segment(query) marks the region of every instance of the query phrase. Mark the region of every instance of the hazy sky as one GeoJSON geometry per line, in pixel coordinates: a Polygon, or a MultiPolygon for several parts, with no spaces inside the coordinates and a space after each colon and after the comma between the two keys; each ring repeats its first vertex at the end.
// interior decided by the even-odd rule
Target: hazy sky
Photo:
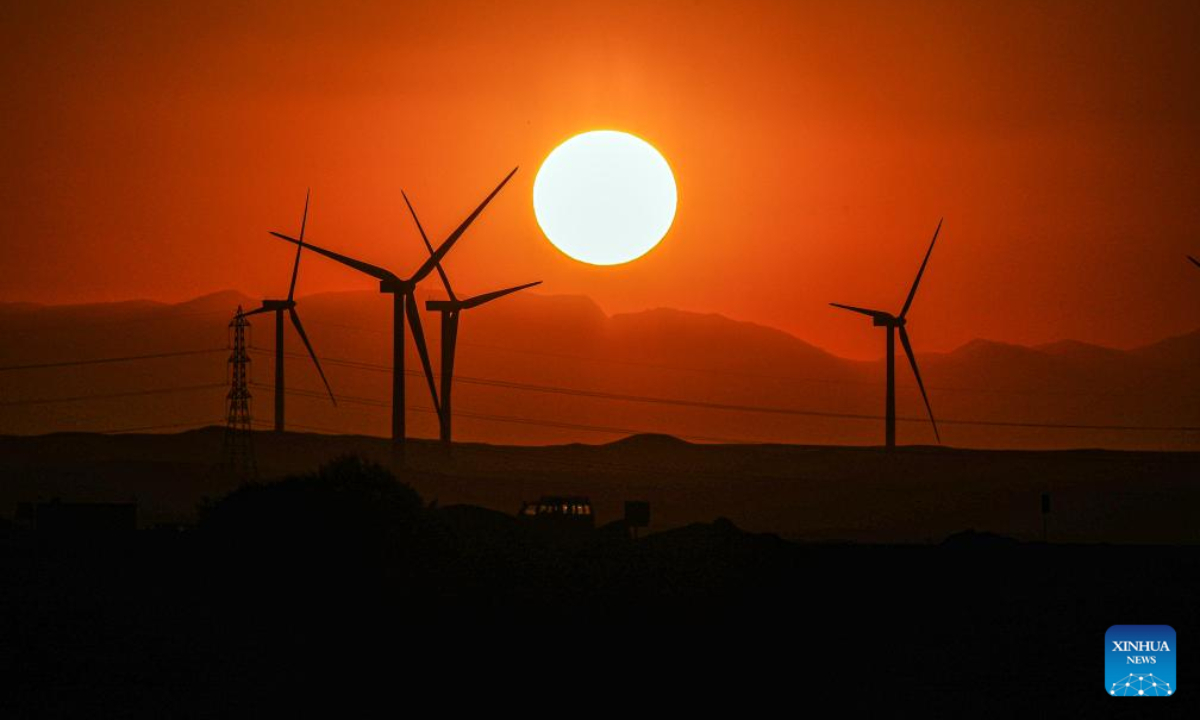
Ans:
{"type": "MultiPolygon", "coordinates": [[[[72,302],[142,298],[177,300],[228,287],[263,296],[286,291],[291,249],[266,231],[297,231],[306,186],[313,189],[310,239],[406,273],[425,253],[399,199],[406,188],[435,236],[447,233],[515,164],[523,168],[445,263],[464,292],[541,279],[546,293],[591,295],[609,313],[663,306],[723,314],[782,328],[842,355],[878,356],[883,338],[864,320],[827,308],[831,300],[898,310],[939,216],[946,224],[911,316],[913,341],[922,350],[948,349],[977,336],[1028,344],[1070,337],[1124,347],[1197,327],[1200,274],[1183,256],[1200,253],[1200,91],[1200,4],[1073,2],[920,3],[506,2],[65,3],[5,2],[2,18],[0,142],[1,300],[72,302]],[[534,219],[530,194],[537,167],[551,149],[574,134],[597,127],[631,131],[659,147],[676,172],[680,196],[676,224],[658,249],[632,264],[598,269],[568,259],[543,239],[534,219]]],[[[299,293],[374,288],[371,280],[312,256],[302,266],[299,293]]]]}

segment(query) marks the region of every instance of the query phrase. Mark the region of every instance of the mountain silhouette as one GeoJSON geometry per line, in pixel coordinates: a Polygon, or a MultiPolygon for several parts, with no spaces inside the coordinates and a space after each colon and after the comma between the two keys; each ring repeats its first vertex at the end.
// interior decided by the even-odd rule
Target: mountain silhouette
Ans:
{"type": "MultiPolygon", "coordinates": [[[[456,369],[455,440],[514,444],[605,443],[633,433],[663,433],[689,440],[816,444],[881,444],[883,433],[883,361],[845,360],[778,329],[716,315],[662,308],[608,316],[590,298],[527,293],[481,308],[462,320],[456,369]]],[[[224,290],[176,304],[143,301],[63,306],[0,303],[0,331],[21,341],[0,346],[0,367],[164,354],[128,362],[14,370],[0,374],[6,404],[0,407],[0,434],[152,428],[167,429],[222,423],[229,320],[237,306],[256,307],[259,299],[224,290]]],[[[1180,430],[1101,430],[1050,425],[1193,427],[1200,425],[1200,380],[1193,371],[1200,361],[1200,330],[1127,351],[1067,340],[1033,347],[976,339],[950,352],[918,354],[930,397],[948,446],[1040,448],[1197,449],[1197,433],[1180,430]]],[[[288,338],[289,420],[292,428],[383,436],[388,430],[390,302],[374,292],[338,292],[304,296],[306,326],[335,391],[344,400],[335,408],[318,396],[324,389],[300,342],[288,338]]],[[[270,321],[252,325],[254,413],[265,429],[270,423],[273,335],[270,321]]],[[[931,444],[934,439],[913,380],[898,380],[899,443],[931,444]]],[[[436,437],[436,419],[422,378],[409,374],[410,435],[436,437]]],[[[438,355],[437,317],[425,317],[433,356],[438,355]]],[[[411,369],[420,368],[410,341],[411,369]]]]}

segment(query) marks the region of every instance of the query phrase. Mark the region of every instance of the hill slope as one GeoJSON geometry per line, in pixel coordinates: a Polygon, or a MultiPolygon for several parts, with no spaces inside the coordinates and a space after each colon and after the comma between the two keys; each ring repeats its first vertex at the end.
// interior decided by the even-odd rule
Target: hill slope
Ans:
{"type": "MultiPolygon", "coordinates": [[[[665,308],[608,317],[586,297],[521,294],[463,314],[456,368],[456,439],[523,444],[608,441],[626,434],[659,432],[699,441],[877,444],[882,437],[883,362],[849,362],[775,328],[665,308]]],[[[52,307],[24,304],[0,305],[0,332],[11,341],[0,346],[0,367],[129,356],[166,355],[129,362],[0,371],[0,433],[29,434],[69,430],[170,429],[222,421],[229,317],[237,306],[254,307],[258,301],[227,290],[175,305],[144,302],[52,307]]],[[[1033,348],[976,340],[950,353],[920,354],[924,378],[947,445],[974,447],[1195,449],[1200,446],[1200,432],[1048,428],[1035,425],[1200,426],[1200,331],[1128,352],[1067,341],[1033,348]]],[[[332,408],[309,361],[297,354],[288,358],[288,420],[292,428],[379,435],[388,433],[391,306],[386,297],[366,291],[301,297],[300,313],[341,402],[332,408]]],[[[271,413],[273,318],[256,315],[251,333],[256,418],[269,423],[271,413]]],[[[913,381],[900,356],[898,371],[899,438],[904,443],[932,443],[934,439],[913,381]]],[[[436,426],[428,393],[419,375],[408,377],[411,434],[432,437],[436,426]]],[[[425,327],[437,367],[438,317],[425,314],[425,327]]],[[[304,351],[290,327],[284,340],[290,354],[304,351]]],[[[410,340],[408,369],[419,368],[410,340]]]]}

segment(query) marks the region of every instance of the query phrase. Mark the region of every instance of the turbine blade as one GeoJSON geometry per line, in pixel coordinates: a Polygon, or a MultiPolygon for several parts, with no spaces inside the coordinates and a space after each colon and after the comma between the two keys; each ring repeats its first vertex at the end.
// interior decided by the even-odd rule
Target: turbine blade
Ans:
{"type": "Polygon", "coordinates": [[[835,303],[829,303],[832,306],[868,316],[874,318],[884,318],[889,317],[889,313],[881,311],[835,303]]]}
{"type": "Polygon", "coordinates": [[[1198,267],[1200,267],[1200,260],[1197,260],[1196,258],[1189,255],[1188,258],[1192,263],[1198,267]]]}
{"type": "Polygon", "coordinates": [[[251,311],[242,313],[242,316],[245,317],[270,311],[267,307],[263,306],[251,311]]]}
{"type": "Polygon", "coordinates": [[[518,168],[514,168],[484,200],[460,225],[416,272],[410,280],[414,283],[418,282],[431,272],[471,224],[518,170],[518,168]]]}
{"type": "Polygon", "coordinates": [[[531,287],[541,284],[541,280],[521,285],[476,296],[465,300],[462,304],[462,309],[467,309],[476,307],[509,294],[531,287]]]}
{"type": "Polygon", "coordinates": [[[898,317],[904,319],[913,301],[919,284],[921,280],[943,222],[944,218],[940,219],[928,249],[902,309],[898,317]]]}
{"type": "Polygon", "coordinates": [[[413,336],[423,368],[424,374],[428,384],[435,410],[440,418],[442,412],[434,381],[431,364],[419,313],[413,296],[409,295],[405,302],[405,311],[412,329],[413,336]]]}
{"type": "Polygon", "coordinates": [[[311,187],[306,190],[306,199],[304,211],[302,218],[302,225],[299,240],[303,242],[306,226],[307,214],[309,209],[309,205],[311,193],[311,187]]]}
{"type": "Polygon", "coordinates": [[[388,271],[378,267],[299,240],[278,232],[270,231],[271,235],[289,242],[296,244],[341,263],[380,280],[400,280],[397,276],[388,271]]]}
{"type": "MultiPolygon", "coordinates": [[[[418,228],[422,239],[427,249],[431,256],[434,254],[434,250],[412,205],[403,189],[402,195],[418,228]]],[[[450,299],[457,300],[446,274],[439,261],[436,266],[437,271],[450,299]]]]}
{"type": "Polygon", "coordinates": [[[331,399],[334,406],[337,405],[335,397],[312,346],[302,325],[297,312],[293,307],[289,307],[288,311],[293,324],[314,363],[331,399]]]}
{"type": "Polygon", "coordinates": [[[937,442],[940,444],[940,435],[934,417],[929,400],[927,396],[914,354],[906,330],[904,326],[899,326],[899,334],[902,345],[908,358],[930,418],[937,442]]]}
{"type": "Polygon", "coordinates": [[[306,225],[307,216],[311,191],[309,189],[306,193],[306,198],[299,240],[295,258],[293,272],[289,289],[288,298],[289,302],[293,299],[295,286],[297,279],[301,252],[303,248],[303,242],[306,225]]]}

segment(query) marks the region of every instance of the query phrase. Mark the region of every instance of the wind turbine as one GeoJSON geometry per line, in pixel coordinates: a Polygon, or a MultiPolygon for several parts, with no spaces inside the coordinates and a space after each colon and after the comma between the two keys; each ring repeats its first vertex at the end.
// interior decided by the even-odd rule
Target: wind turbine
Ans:
{"type": "Polygon", "coordinates": [[[940,443],[940,436],[909,339],[906,329],[906,316],[912,304],[942,224],[940,219],[933,238],[903,306],[898,316],[882,311],[834,303],[833,306],[872,317],[874,326],[887,328],[886,384],[886,427],[885,431],[886,447],[895,448],[895,337],[898,331],[900,339],[911,366],[930,418],[937,441],[940,443]]]}
{"type": "Polygon", "coordinates": [[[1195,265],[1200,268],[1200,260],[1197,260],[1195,257],[1188,255],[1188,259],[1195,265]]]}
{"type": "MultiPolygon", "coordinates": [[[[440,374],[441,388],[439,399],[439,437],[446,447],[450,447],[452,412],[451,407],[452,379],[460,312],[483,305],[501,297],[541,284],[537,281],[460,300],[455,294],[447,275],[439,262],[435,266],[444,287],[449,297],[445,300],[431,300],[426,303],[427,310],[439,312],[441,316],[440,374]]],[[[402,191],[403,196],[426,247],[432,257],[435,253],[407,195],[402,191]]]]}
{"type": "MultiPolygon", "coordinates": [[[[285,396],[284,375],[284,328],[283,315],[285,311],[289,314],[291,321],[304,344],[328,392],[332,402],[336,407],[336,400],[298,315],[294,295],[301,253],[304,248],[301,243],[297,248],[287,299],[264,299],[260,307],[243,315],[248,316],[272,311],[275,315],[275,380],[274,399],[275,407],[274,428],[276,432],[284,432],[284,400],[285,396]]],[[[306,193],[306,199],[300,234],[300,242],[302,243],[305,231],[310,193],[306,193]]]]}
{"type": "Polygon", "coordinates": [[[416,285],[432,271],[470,225],[517,171],[515,167],[482,202],[410,277],[402,278],[387,270],[273,231],[271,235],[309,249],[379,280],[381,293],[393,295],[393,375],[392,398],[392,458],[394,467],[399,468],[404,466],[406,448],[404,363],[405,318],[411,324],[414,339],[436,410],[441,414],[419,313],[414,296],[416,285]]]}

